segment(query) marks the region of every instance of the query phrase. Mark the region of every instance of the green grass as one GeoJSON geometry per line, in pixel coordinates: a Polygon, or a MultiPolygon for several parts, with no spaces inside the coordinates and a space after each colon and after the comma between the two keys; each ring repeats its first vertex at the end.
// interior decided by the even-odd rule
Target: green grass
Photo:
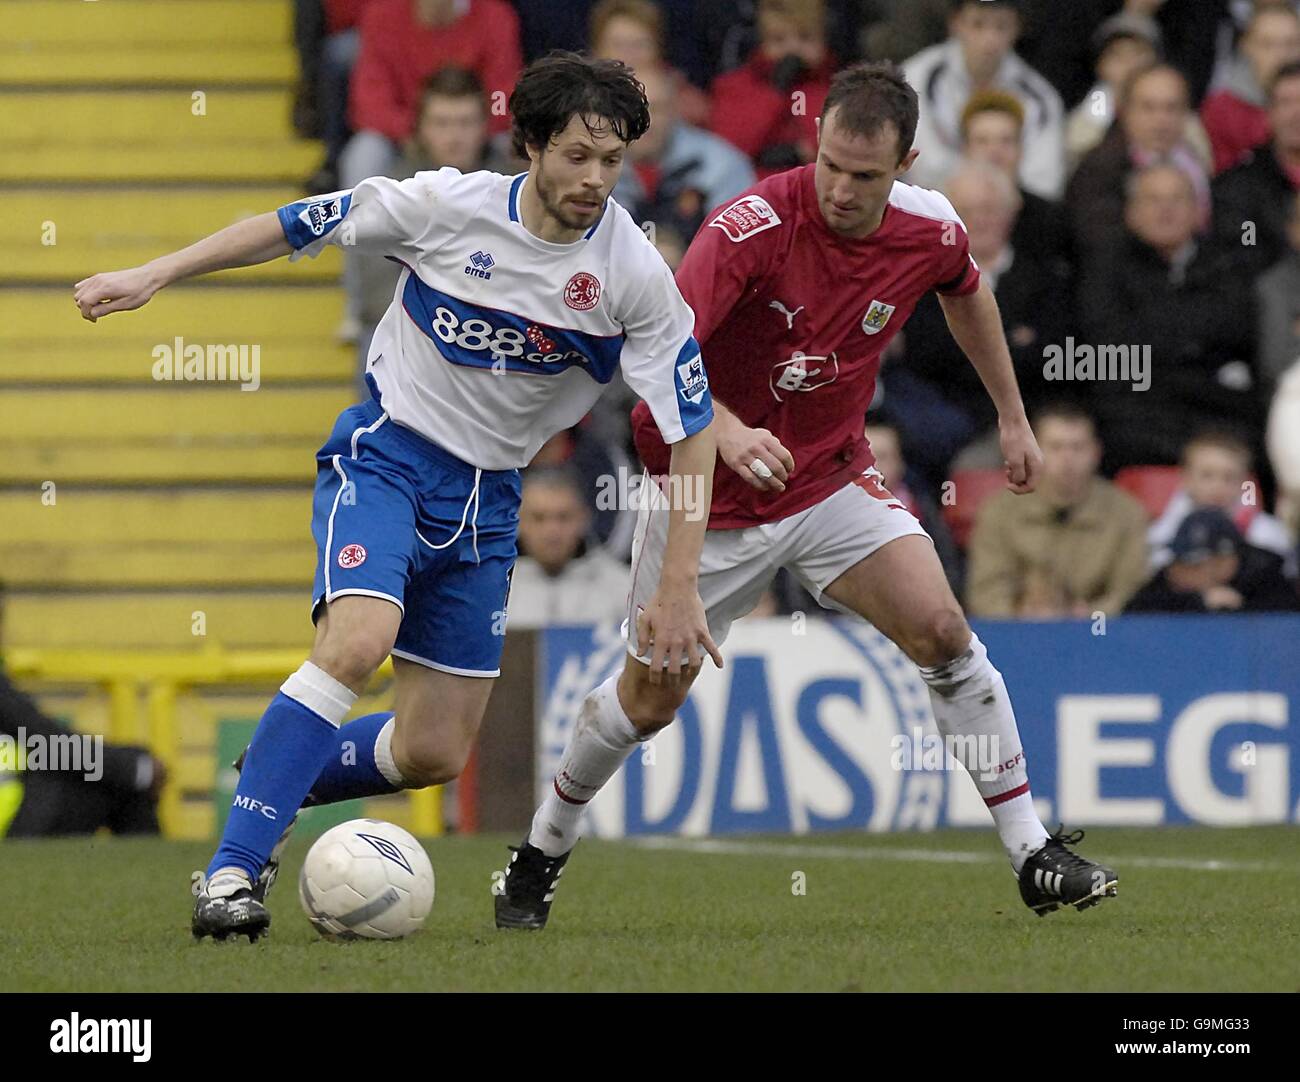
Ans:
{"type": "Polygon", "coordinates": [[[1114,863],[1120,874],[1120,895],[1084,913],[1063,910],[1040,919],[1025,910],[991,832],[732,839],[721,853],[587,840],[567,868],[549,928],[542,934],[496,932],[491,919],[491,872],[505,865],[504,838],[450,838],[426,842],[438,879],[435,907],[423,931],[403,942],[338,944],[319,940],[298,908],[295,877],[308,841],[296,838],[272,900],[272,934],[260,944],[193,942],[188,933],[190,872],[207,862],[208,845],[105,839],[0,843],[0,991],[402,990],[1037,990],[1300,990],[1300,829],[1094,830],[1081,849],[1114,863]],[[1152,858],[1178,862],[1225,861],[1231,866],[1217,870],[1146,863],[1152,858]],[[792,894],[793,873],[806,873],[806,895],[792,894]]]}

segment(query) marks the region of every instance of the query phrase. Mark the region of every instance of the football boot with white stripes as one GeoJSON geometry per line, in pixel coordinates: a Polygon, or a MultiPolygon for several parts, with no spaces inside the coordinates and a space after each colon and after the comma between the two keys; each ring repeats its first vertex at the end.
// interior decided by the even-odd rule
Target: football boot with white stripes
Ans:
{"type": "Polygon", "coordinates": [[[1058,826],[1058,831],[1050,836],[1044,846],[1027,859],[1019,874],[1019,889],[1025,904],[1041,917],[1063,905],[1072,905],[1080,911],[1096,904],[1106,897],[1117,896],[1118,876],[1113,870],[1076,854],[1067,846],[1076,845],[1085,836],[1082,830],[1066,836],[1058,826]]]}
{"type": "Polygon", "coordinates": [[[503,890],[494,897],[496,927],[500,929],[512,928],[541,930],[546,925],[556,886],[571,852],[555,857],[547,857],[540,849],[529,844],[526,839],[519,847],[511,847],[513,854],[505,873],[503,890]]]}
{"type": "Polygon", "coordinates": [[[253,943],[269,930],[270,916],[264,905],[254,894],[254,885],[241,873],[223,870],[216,873],[204,886],[196,901],[192,919],[192,935],[196,940],[209,936],[218,941],[223,941],[232,935],[244,935],[253,943]]]}

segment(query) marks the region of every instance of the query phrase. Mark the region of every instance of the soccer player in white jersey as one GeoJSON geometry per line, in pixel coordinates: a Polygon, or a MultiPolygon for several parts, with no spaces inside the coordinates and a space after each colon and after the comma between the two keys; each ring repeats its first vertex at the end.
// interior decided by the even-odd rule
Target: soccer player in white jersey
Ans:
{"type": "MultiPolygon", "coordinates": [[[[883,353],[926,292],[937,291],[952,333],[976,369],[997,408],[1009,489],[1031,492],[1043,461],[1023,408],[996,302],[970,255],[965,227],[944,195],[900,182],[916,157],[917,96],[899,72],[887,66],[859,65],[835,75],[822,113],[816,163],[769,177],[708,217],[677,270],[677,282],[696,315],[695,329],[715,396],[720,457],[699,579],[711,634],[721,644],[732,622],[752,609],[780,567],[787,567],[825,606],[866,618],[910,656],[928,687],[936,725],[968,767],[1002,842],[1026,904],[1040,916],[1066,903],[1085,908],[1116,891],[1116,874],[1068,849],[1081,835],[1049,834],[1036,815],[1015,716],[1005,683],[961,613],[926,531],[884,485],[863,432],[883,353]],[[979,765],[978,746],[996,750],[994,770],[979,765]]],[[[583,809],[638,744],[672,722],[696,670],[673,682],[655,681],[656,660],[633,633],[659,568],[668,567],[663,512],[647,505],[641,511],[634,547],[623,670],[586,696],[556,775],[495,901],[498,927],[539,928],[545,925],[557,877],[580,833],[583,809]]],[[[657,475],[668,452],[639,404],[633,414],[637,447],[651,475],[657,475]]]]}
{"type": "MultiPolygon", "coordinates": [[[[624,65],[557,52],[527,68],[510,99],[516,150],[531,161],[527,173],[512,177],[444,168],[401,181],[371,177],[349,191],[304,200],[227,228],[182,250],[133,269],[94,275],[76,284],[75,299],[85,319],[138,308],[171,282],[216,270],[319,253],[328,243],[395,259],[405,268],[370,348],[366,375],[373,399],[344,411],[319,454],[313,520],[318,557],[311,611],[317,631],[310,659],[287,679],[267,709],[247,750],[229,819],[193,912],[193,935],[258,937],[270,924],[264,900],[278,866],[278,844],[301,806],[445,783],[461,773],[472,746],[498,669],[518,518],[519,474],[549,437],[581,420],[618,370],[657,418],[678,485],[701,480],[705,508],[716,456],[711,401],[688,309],[665,263],[626,212],[610,199],[628,144],[645,133],[650,119],[643,89],[624,65]],[[395,671],[395,710],[342,724],[358,695],[390,653],[395,671]]],[[[695,585],[706,517],[674,509],[665,568],[645,619],[670,678],[702,647],[720,664],[695,585]]]]}

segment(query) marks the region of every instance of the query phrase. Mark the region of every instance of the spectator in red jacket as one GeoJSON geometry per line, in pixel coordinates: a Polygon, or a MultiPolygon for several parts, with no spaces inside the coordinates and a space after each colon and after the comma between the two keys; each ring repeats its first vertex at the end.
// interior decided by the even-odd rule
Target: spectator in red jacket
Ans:
{"type": "MultiPolygon", "coordinates": [[[[488,130],[495,135],[509,127],[506,103],[522,65],[517,15],[506,0],[373,0],[366,9],[360,25],[360,52],[353,71],[350,89],[350,121],[354,133],[340,156],[339,170],[341,187],[349,190],[369,176],[390,175],[405,143],[415,129],[422,88],[429,78],[444,67],[453,66],[473,72],[483,87],[489,103],[488,130]]],[[[345,283],[349,302],[336,336],[343,342],[356,344],[363,330],[355,299],[362,295],[356,260],[345,255],[345,283]]]]}
{"type": "Polygon", "coordinates": [[[718,77],[713,86],[710,128],[754,159],[760,178],[811,161],[816,156],[816,118],[820,115],[837,63],[826,44],[826,16],[824,0],[758,0],[759,44],[745,65],[718,77]]]}
{"type": "Polygon", "coordinates": [[[341,157],[341,181],[348,189],[368,176],[385,174],[415,125],[422,87],[429,77],[445,66],[456,66],[474,72],[486,91],[490,104],[489,129],[494,135],[508,128],[509,119],[504,106],[522,65],[517,16],[506,0],[376,0],[366,10],[360,25],[361,46],[351,80],[350,121],[355,134],[341,157]]]}
{"type": "Polygon", "coordinates": [[[1211,140],[1216,175],[1239,163],[1247,153],[1267,143],[1271,135],[1265,92],[1282,66],[1300,58],[1300,18],[1292,8],[1281,6],[1258,7],[1251,19],[1223,84],[1206,98],[1201,109],[1202,120],[1211,140]]]}

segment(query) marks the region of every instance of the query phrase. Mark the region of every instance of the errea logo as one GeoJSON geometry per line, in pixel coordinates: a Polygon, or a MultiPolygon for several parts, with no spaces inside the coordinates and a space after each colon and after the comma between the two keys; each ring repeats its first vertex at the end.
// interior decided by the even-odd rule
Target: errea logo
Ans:
{"type": "Polygon", "coordinates": [[[490,280],[492,276],[490,272],[495,265],[495,261],[491,254],[478,250],[471,255],[467,264],[464,269],[464,275],[490,280]]]}

